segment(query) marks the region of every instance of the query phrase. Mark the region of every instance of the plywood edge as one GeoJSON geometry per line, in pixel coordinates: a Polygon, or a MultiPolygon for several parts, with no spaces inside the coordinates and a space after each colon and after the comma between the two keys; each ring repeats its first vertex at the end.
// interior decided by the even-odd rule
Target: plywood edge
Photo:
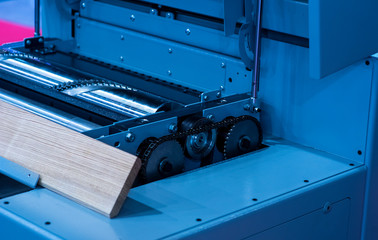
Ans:
{"type": "Polygon", "coordinates": [[[112,218],[116,217],[119,213],[122,207],[131,188],[138,174],[142,164],[140,159],[138,157],[134,164],[129,175],[128,175],[124,185],[123,186],[121,192],[118,197],[116,201],[112,210],[108,216],[108,217],[112,218]]]}

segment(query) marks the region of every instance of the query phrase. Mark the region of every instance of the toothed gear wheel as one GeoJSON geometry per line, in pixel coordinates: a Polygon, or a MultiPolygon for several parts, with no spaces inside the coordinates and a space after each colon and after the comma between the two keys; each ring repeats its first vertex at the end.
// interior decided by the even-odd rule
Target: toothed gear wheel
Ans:
{"type": "MultiPolygon", "coordinates": [[[[189,157],[195,160],[200,160],[204,158],[209,155],[212,151],[215,145],[217,132],[216,133],[216,129],[210,129],[210,130],[187,136],[185,139],[185,154],[189,157]]],[[[181,125],[182,125],[182,131],[186,131],[193,128],[197,128],[201,127],[206,126],[213,122],[209,119],[201,117],[190,117],[183,121],[181,125]]]]}
{"type": "Polygon", "coordinates": [[[257,119],[251,117],[244,120],[236,123],[227,128],[221,129],[220,138],[218,138],[218,149],[223,153],[224,159],[228,159],[234,157],[256,150],[261,146],[262,138],[262,130],[260,124],[257,119]]]}
{"type": "Polygon", "coordinates": [[[146,183],[154,181],[161,179],[181,173],[184,167],[184,159],[185,161],[183,150],[180,144],[175,140],[165,141],[160,143],[158,140],[151,139],[146,141],[148,142],[143,143],[145,150],[141,151],[139,155],[142,161],[142,167],[140,173],[142,181],[146,183]]]}

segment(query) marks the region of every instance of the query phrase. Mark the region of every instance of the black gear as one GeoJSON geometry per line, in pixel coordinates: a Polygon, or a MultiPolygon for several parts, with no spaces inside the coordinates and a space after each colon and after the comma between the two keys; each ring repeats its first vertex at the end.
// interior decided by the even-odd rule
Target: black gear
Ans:
{"type": "Polygon", "coordinates": [[[175,140],[166,141],[160,142],[157,140],[152,138],[144,141],[141,145],[138,150],[138,155],[142,161],[142,167],[140,171],[140,175],[142,182],[146,183],[154,181],[161,179],[181,173],[184,167],[184,157],[183,150],[180,144],[175,140]]]}
{"type": "Polygon", "coordinates": [[[234,157],[256,150],[261,147],[262,139],[262,130],[260,124],[256,118],[250,117],[225,128],[220,128],[218,134],[217,146],[220,152],[223,153],[224,159],[228,159],[234,157]]]}

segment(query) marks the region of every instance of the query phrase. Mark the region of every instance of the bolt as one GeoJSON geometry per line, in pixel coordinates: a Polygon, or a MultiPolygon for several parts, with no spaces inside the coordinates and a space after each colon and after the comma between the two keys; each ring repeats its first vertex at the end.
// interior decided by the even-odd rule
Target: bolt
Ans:
{"type": "Polygon", "coordinates": [[[166,174],[172,171],[173,170],[173,166],[172,163],[170,163],[166,158],[162,160],[159,165],[159,171],[164,174],[166,174]]]}
{"type": "Polygon", "coordinates": [[[221,92],[222,91],[224,90],[224,86],[222,84],[220,87],[221,92]]]}
{"type": "Polygon", "coordinates": [[[220,68],[225,68],[226,66],[226,65],[223,61],[220,66],[222,67],[220,68]]]}
{"type": "Polygon", "coordinates": [[[155,9],[150,9],[150,14],[155,15],[157,15],[157,10],[155,9]]]}
{"type": "Polygon", "coordinates": [[[38,41],[39,43],[43,43],[43,38],[39,38],[38,41]]]}
{"type": "Polygon", "coordinates": [[[188,27],[185,31],[186,34],[189,35],[191,34],[191,31],[188,27]]]}
{"type": "Polygon", "coordinates": [[[253,112],[257,113],[261,112],[261,109],[257,107],[254,107],[253,110],[253,112]]]}
{"type": "Polygon", "coordinates": [[[121,35],[120,38],[122,40],[124,40],[124,35],[121,35]]]}
{"type": "Polygon", "coordinates": [[[82,2],[81,7],[84,9],[86,7],[86,3],[84,2],[82,2]]]}
{"type": "Polygon", "coordinates": [[[130,17],[131,22],[132,21],[135,21],[135,15],[132,14],[130,17]]]}
{"type": "Polygon", "coordinates": [[[170,77],[172,74],[171,70],[168,70],[167,73],[170,77]]]}
{"type": "Polygon", "coordinates": [[[127,132],[125,138],[127,142],[133,142],[135,139],[135,134],[134,134],[131,132],[127,132]]]}
{"type": "Polygon", "coordinates": [[[212,121],[215,121],[215,116],[211,114],[207,116],[208,119],[212,121]]]}
{"type": "Polygon", "coordinates": [[[77,28],[80,28],[81,27],[80,23],[77,23],[77,28]]]}
{"type": "Polygon", "coordinates": [[[172,48],[168,48],[168,53],[172,53],[172,48]]]}
{"type": "Polygon", "coordinates": [[[120,60],[123,61],[124,61],[124,57],[122,56],[120,56],[120,60]]]}
{"type": "Polygon", "coordinates": [[[216,94],[216,97],[219,98],[221,97],[221,92],[219,90],[216,94]]]}
{"type": "Polygon", "coordinates": [[[209,97],[206,95],[204,97],[203,95],[203,100],[207,101],[209,97]]]}
{"type": "Polygon", "coordinates": [[[80,48],[80,44],[77,44],[76,47],[79,48],[80,48]]]}
{"type": "Polygon", "coordinates": [[[174,17],[173,13],[169,12],[166,14],[166,18],[173,19],[174,17]]]}
{"type": "Polygon", "coordinates": [[[246,104],[243,106],[244,110],[248,111],[249,109],[250,111],[251,105],[250,104],[246,104]]]}
{"type": "Polygon", "coordinates": [[[173,133],[177,132],[178,128],[176,124],[175,123],[171,123],[173,124],[170,124],[168,129],[170,133],[173,133]]]}
{"type": "Polygon", "coordinates": [[[31,41],[29,40],[27,40],[26,43],[27,45],[31,45],[31,41]]]}

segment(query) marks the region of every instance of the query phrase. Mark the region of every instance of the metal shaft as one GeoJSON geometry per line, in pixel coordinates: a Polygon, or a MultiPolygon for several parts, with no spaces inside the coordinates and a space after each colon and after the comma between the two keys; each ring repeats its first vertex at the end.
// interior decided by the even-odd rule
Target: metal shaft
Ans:
{"type": "Polygon", "coordinates": [[[256,99],[258,95],[259,86],[260,70],[260,65],[261,45],[261,31],[262,11],[262,0],[257,0],[257,9],[256,7],[257,12],[256,17],[257,17],[256,28],[256,41],[254,59],[254,68],[253,81],[252,94],[252,98],[256,99]]]}
{"type": "Polygon", "coordinates": [[[36,36],[40,36],[40,0],[35,0],[34,3],[35,4],[34,9],[35,10],[34,17],[34,35],[36,36]]]}

